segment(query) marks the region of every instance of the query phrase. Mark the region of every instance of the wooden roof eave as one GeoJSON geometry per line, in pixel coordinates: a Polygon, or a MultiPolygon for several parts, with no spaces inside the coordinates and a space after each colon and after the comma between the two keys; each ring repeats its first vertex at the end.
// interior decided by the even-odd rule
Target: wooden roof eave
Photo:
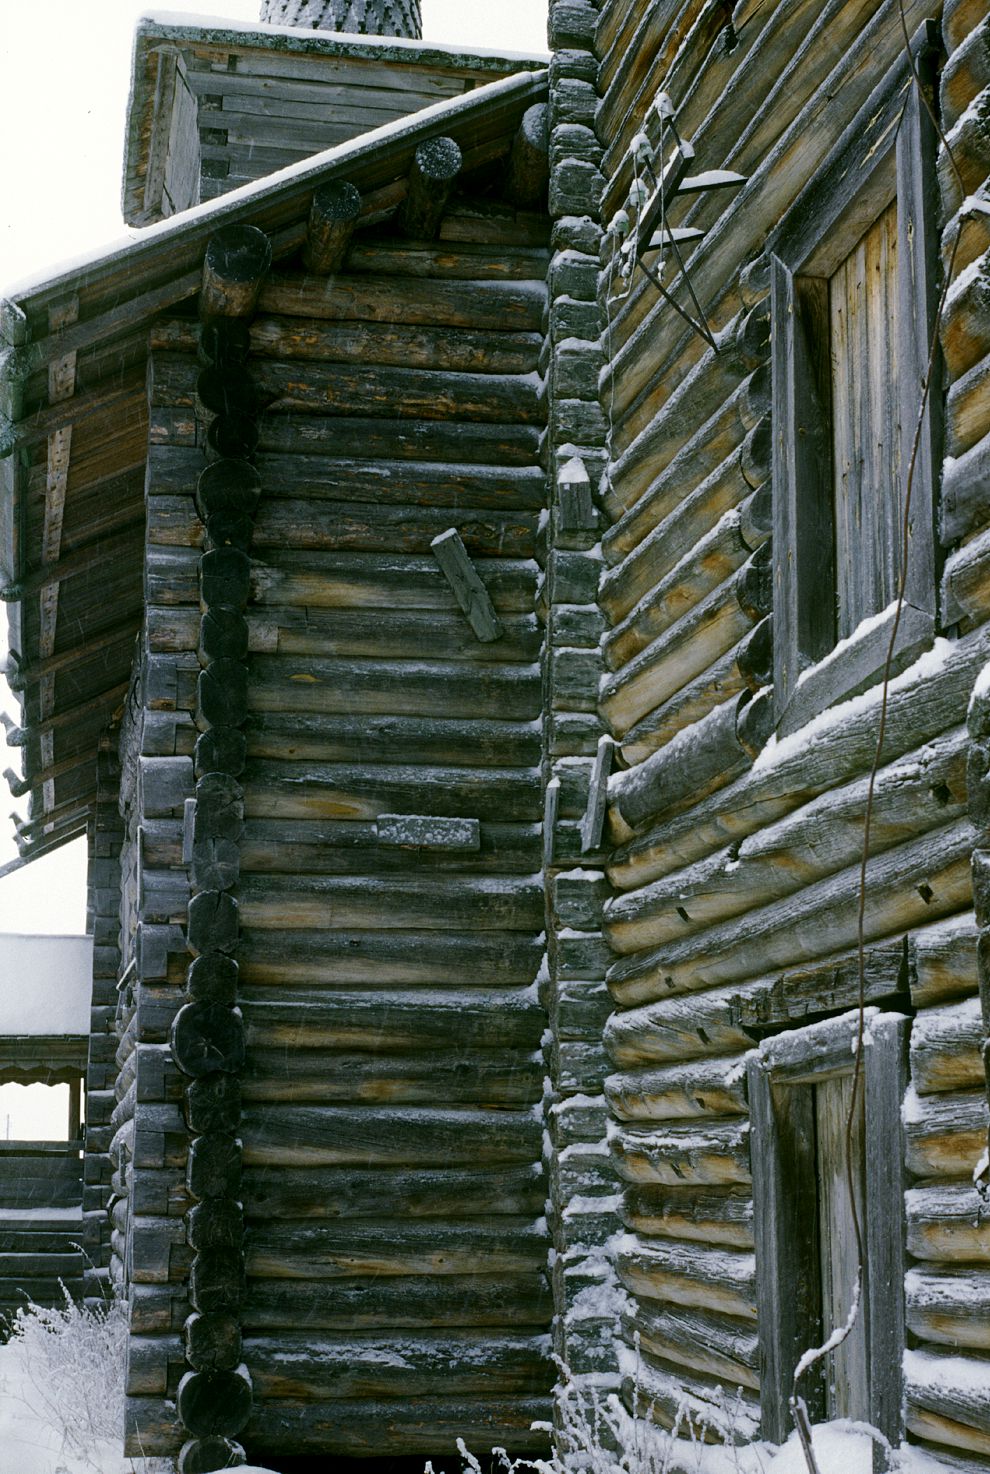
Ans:
{"type": "MultiPolygon", "coordinates": [[[[35,605],[40,583],[57,591],[59,563],[44,556],[44,537],[29,529],[27,513],[32,446],[105,408],[97,383],[77,395],[72,385],[46,397],[43,384],[57,379],[60,364],[97,346],[110,363],[114,342],[132,342],[161,313],[198,293],[207,241],[222,224],[251,223],[271,237],[275,259],[291,254],[303,242],[312,192],[319,185],[339,177],[358,184],[365,202],[364,225],[386,218],[402,201],[415,148],[427,138],[447,134],[460,143],[467,169],[507,151],[525,109],[545,99],[547,76],[544,70],[508,76],[422,110],[149,228],[43,281],[16,289],[0,308],[0,426],[0,578],[12,596],[7,603],[11,645],[23,667],[43,666],[52,653],[40,647],[35,605]],[[28,408],[24,387],[30,383],[32,402],[28,408]]],[[[55,777],[45,784],[42,808],[21,830],[17,866],[71,839],[85,828],[85,815],[61,806],[55,777]]],[[[51,774],[61,770],[60,737],[73,713],[54,709],[41,716],[33,699],[19,736],[19,745],[55,740],[56,748],[35,757],[29,768],[51,774]]],[[[108,722],[119,700],[124,670],[106,673],[106,691],[82,703],[91,716],[103,700],[108,722]]],[[[79,660],[91,646],[86,622],[77,615],[79,660]]],[[[100,568],[102,538],[92,544],[93,568],[100,568]]],[[[78,552],[63,556],[66,575],[75,570],[78,552]]],[[[62,671],[69,641],[57,640],[62,671]]],[[[100,480],[115,476],[111,456],[100,480]]]]}

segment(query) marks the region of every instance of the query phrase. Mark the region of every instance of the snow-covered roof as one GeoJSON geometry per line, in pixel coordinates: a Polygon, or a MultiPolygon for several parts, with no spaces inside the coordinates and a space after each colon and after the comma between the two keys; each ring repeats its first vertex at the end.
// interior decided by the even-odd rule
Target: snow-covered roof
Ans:
{"type": "Polygon", "coordinates": [[[27,935],[0,933],[0,1037],[19,1036],[65,1037],[87,1035],[90,1030],[93,942],[90,936],[27,935]]]}

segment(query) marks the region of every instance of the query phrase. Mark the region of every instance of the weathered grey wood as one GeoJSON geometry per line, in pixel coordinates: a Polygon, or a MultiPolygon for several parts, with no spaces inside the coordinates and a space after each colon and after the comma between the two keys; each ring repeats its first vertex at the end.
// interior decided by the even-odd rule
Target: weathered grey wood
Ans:
{"type": "Polygon", "coordinates": [[[614,750],[614,743],[611,737],[603,735],[599,740],[594,764],[589,783],[587,805],[581,823],[581,850],[584,854],[597,850],[601,845],[608,800],[608,785],[614,750]]]}
{"type": "Polygon", "coordinates": [[[256,306],[262,283],[272,261],[272,243],[266,234],[255,226],[230,225],[223,227],[211,237],[206,250],[200,299],[201,314],[206,318],[215,316],[250,317],[256,306]]]}
{"type": "Polygon", "coordinates": [[[650,1127],[626,1125],[614,1132],[609,1143],[615,1171],[623,1181],[640,1184],[731,1186],[750,1182],[748,1129],[742,1122],[669,1123],[650,1127]]]}
{"type": "Polygon", "coordinates": [[[435,1163],[416,1169],[369,1167],[295,1167],[274,1163],[269,1166],[245,1167],[242,1195],[247,1216],[262,1219],[310,1219],[325,1220],[396,1216],[404,1221],[467,1216],[500,1218],[507,1215],[535,1215],[541,1212],[547,1190],[541,1165],[535,1160],[515,1166],[440,1166],[435,1163]]]}
{"type": "Polygon", "coordinates": [[[597,520],[591,490],[590,478],[583,462],[578,456],[573,456],[558,472],[557,481],[560,527],[563,532],[595,529],[597,520]]]}
{"type": "Polygon", "coordinates": [[[736,1060],[719,1059],[691,1065],[676,1065],[670,1068],[637,1070],[607,1077],[605,1090],[611,1110],[622,1120],[658,1120],[692,1116],[745,1114],[744,1067],[736,1060]]]}
{"type": "Polygon", "coordinates": [[[401,233],[415,240],[430,240],[436,238],[444,211],[463,162],[461,150],[451,137],[436,137],[417,146],[407,182],[407,193],[399,212],[398,225],[401,233]]]}
{"type": "Polygon", "coordinates": [[[637,1339],[648,1353],[670,1363],[722,1380],[732,1387],[743,1386],[758,1391],[757,1354],[757,1338],[753,1327],[748,1322],[680,1305],[638,1301],[624,1317],[623,1328],[629,1340],[637,1339]]]}
{"type": "Polygon", "coordinates": [[[916,1090],[923,1094],[973,1088],[984,1083],[984,1073],[980,1050],[985,1033],[980,1000],[974,997],[936,1009],[925,1010],[917,1019],[911,1038],[911,1079],[916,1090]]]}
{"type": "Polygon", "coordinates": [[[512,144],[503,191],[506,199],[519,209],[533,209],[539,205],[546,189],[549,176],[549,122],[548,109],[545,104],[535,104],[525,112],[512,144]]]}
{"type": "Polygon", "coordinates": [[[232,1437],[244,1428],[250,1415],[252,1400],[251,1381],[246,1366],[242,1366],[234,1372],[187,1372],[179,1386],[176,1401],[177,1410],[186,1428],[196,1437],[220,1436],[232,1437]]]}
{"type": "Polygon", "coordinates": [[[907,1328],[922,1339],[945,1345],[990,1350],[990,1273],[981,1266],[967,1266],[962,1268],[926,1265],[909,1268],[905,1280],[907,1328]]]}
{"type": "Polygon", "coordinates": [[[437,1279],[426,1276],[389,1276],[321,1283],[301,1281],[259,1280],[250,1284],[244,1312],[244,1333],[297,1329],[301,1322],[312,1328],[346,1332],[408,1328],[420,1333],[436,1326],[452,1328],[545,1326],[549,1315],[550,1296],[544,1273],[494,1277],[476,1272],[469,1275],[442,1276],[437,1279]]]}
{"type": "Polygon", "coordinates": [[[969,1185],[944,1184],[936,1182],[910,1187],[905,1196],[908,1251],[917,1259],[936,1262],[990,1262],[990,1222],[977,1189],[969,1185]]]}
{"type": "Polygon", "coordinates": [[[307,237],[302,256],[305,270],[328,276],[340,269],[344,262],[356,222],[361,212],[362,204],[360,192],[353,184],[340,180],[321,186],[314,191],[307,227],[307,237]]]}
{"type": "MultiPolygon", "coordinates": [[[[795,1367],[805,1348],[818,1344],[821,1326],[816,1290],[818,1279],[818,1217],[816,1200],[813,1104],[810,1090],[790,1091],[786,1107],[776,1096],[769,1075],[755,1057],[746,1065],[753,1137],[760,1145],[753,1155],[754,1234],[761,1248],[755,1262],[760,1351],[761,1434],[776,1443],[785,1440],[790,1428],[789,1400],[795,1367]]],[[[800,1391],[813,1415],[824,1405],[820,1371],[804,1377],[800,1391]]]]}
{"type": "Polygon", "coordinates": [[[637,1297],[662,1301],[733,1316],[752,1322],[756,1320],[755,1261],[751,1253],[655,1239],[627,1239],[617,1253],[616,1266],[620,1281],[637,1297]]]}
{"type": "Polygon", "coordinates": [[[430,545],[435,558],[479,640],[487,643],[500,639],[502,627],[491,601],[487,588],[477,572],[456,529],[451,529],[432,540],[430,545]]]}
{"type": "Polygon", "coordinates": [[[969,1178],[984,1148],[988,1122],[986,1091],[953,1092],[945,1095],[921,1096],[911,1091],[905,1104],[903,1114],[906,1143],[906,1163],[910,1171],[921,1177],[936,1176],[969,1178]]]}
{"type": "Polygon", "coordinates": [[[726,1189],[655,1186],[626,1187],[622,1197],[621,1218],[627,1227],[642,1234],[724,1245],[739,1249],[753,1249],[752,1194],[747,1187],[734,1187],[726,1189]]]}
{"type": "Polygon", "coordinates": [[[485,1273],[498,1276],[529,1275],[540,1271],[546,1262],[547,1238],[542,1226],[506,1219],[491,1227],[472,1222],[397,1224],[388,1221],[350,1226],[307,1222],[300,1224],[248,1225],[244,1252],[249,1276],[265,1279],[319,1281],[420,1275],[437,1278],[470,1275],[483,1263],[485,1273]]]}
{"type": "Polygon", "coordinates": [[[866,1217],[867,1301],[869,1337],[869,1411],[876,1426],[892,1444],[904,1437],[904,1376],[901,1359],[905,1342],[904,1278],[907,1265],[901,1221],[906,1184],[901,1110],[908,1077],[907,1050],[910,1027],[908,1019],[894,1014],[881,1015],[869,1024],[869,1046],[865,1058],[865,1169],[868,1206],[866,1217]]]}
{"type": "Polygon", "coordinates": [[[420,849],[465,852],[478,851],[480,847],[480,826],[477,820],[469,819],[432,818],[412,815],[379,814],[377,820],[378,843],[382,845],[420,849]]]}
{"type": "Polygon", "coordinates": [[[250,1166],[273,1164],[307,1166],[332,1165],[365,1166],[372,1162],[385,1167],[429,1166],[440,1158],[453,1167],[486,1163],[526,1163],[540,1153],[540,1124],[526,1115],[508,1112],[417,1108],[383,1109],[373,1114],[344,1108],[303,1106],[245,1110],[242,1128],[245,1162],[250,1166]]]}

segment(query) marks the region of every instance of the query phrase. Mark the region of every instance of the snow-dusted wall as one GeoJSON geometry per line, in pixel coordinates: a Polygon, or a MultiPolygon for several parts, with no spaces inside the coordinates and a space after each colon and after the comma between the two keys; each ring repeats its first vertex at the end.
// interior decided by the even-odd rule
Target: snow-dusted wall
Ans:
{"type": "MultiPolygon", "coordinates": [[[[622,1235],[612,1240],[625,1306],[624,1397],[669,1427],[688,1396],[695,1412],[720,1422],[720,1386],[739,1386],[735,1433],[759,1427],[761,1375],[756,1278],[768,1244],[754,1243],[751,1140],[744,1057],[763,1038],[852,1007],[858,994],[857,903],[863,812],[880,711],[879,687],[831,705],[789,735],[775,729],[773,621],[783,617],[772,572],[794,549],[773,546],[773,432],[785,408],[772,397],[770,267],[764,244],[843,138],[869,155],[895,133],[907,88],[873,116],[866,101],[904,51],[896,7],[759,5],[731,8],[681,0],[646,7],[628,0],[558,5],[561,25],[554,65],[556,180],[595,182],[557,225],[554,423],[581,404],[581,428],[565,434],[593,473],[606,443],[599,605],[605,619],[599,713],[616,746],[605,847],[581,863],[604,871],[613,894],[603,908],[612,1014],[604,1030],[611,1167],[562,1184],[558,1222],[602,1206],[619,1191],[622,1235]],[[735,169],[748,184],[674,204],[667,223],[702,233],[681,246],[716,346],[691,329],[641,270],[618,292],[620,229],[599,245],[595,220],[609,224],[654,188],[643,161],[659,141],[658,91],[669,95],[680,136],[696,149],[689,170],[735,169]],[[607,362],[595,405],[596,360],[586,343],[601,331],[607,362]],[[582,306],[599,265],[597,321],[582,306]],[[592,135],[583,83],[599,94],[592,135]]],[[[990,1248],[972,1175],[985,1145],[987,1114],[970,857],[986,830],[987,713],[982,687],[965,727],[970,694],[990,654],[986,478],[988,297],[987,21],[983,0],[952,0],[938,29],[921,30],[927,7],[904,4],[917,55],[934,68],[940,39],[946,52],[937,99],[962,180],[936,142],[938,180],[943,261],[962,225],[942,334],[946,378],[935,386],[936,424],[945,390],[944,485],[936,532],[944,561],[935,631],[904,659],[892,686],[875,801],[865,923],[867,1000],[914,1016],[903,1118],[907,1267],[903,1308],[912,1348],[903,1366],[907,1436],[978,1467],[990,1448],[990,1248]]],[[[569,978],[600,979],[591,960],[605,883],[588,873],[562,882],[550,955],[551,996],[568,1000],[569,978]],[[568,949],[585,950],[575,973],[568,949]]],[[[585,1013],[580,1082],[555,1076],[557,1117],[580,1123],[591,1163],[603,1066],[585,1013]]],[[[561,813],[579,816],[598,731],[589,705],[565,722],[575,746],[556,755],[561,813]]],[[[983,858],[976,857],[977,920],[987,922],[983,858]]],[[[567,1318],[580,1302],[561,1275],[557,1312],[567,1318]]],[[[549,698],[564,710],[572,683],[560,677],[549,698]]],[[[688,312],[696,312],[683,283],[671,289],[688,312]]],[[[560,540],[559,565],[575,557],[560,540]]]]}
{"type": "Polygon", "coordinates": [[[247,373],[263,404],[257,447],[243,443],[244,425],[209,411],[196,320],[162,320],[151,336],[146,627],[128,803],[139,818],[136,997],[120,1053],[134,1113],[118,1139],[128,1163],[130,1212],[117,1243],[132,1305],[128,1447],[173,1454],[183,1441],[175,1400],[189,1360],[201,1372],[214,1332],[228,1379],[242,1354],[254,1388],[249,1421],[225,1428],[256,1456],[447,1453],[460,1435],[473,1446],[533,1450],[532,1422],[550,1414],[548,1243],[541,1158],[544,1012],[536,985],[542,946],[540,731],[542,631],[534,611],[544,481],[541,360],[548,231],[546,214],[467,194],[446,211],[437,245],[407,240],[392,226],[355,235],[345,267],[323,277],[288,258],[267,276],[251,326],[247,373]],[[237,1089],[194,1116],[182,1055],[178,1009],[204,986],[236,997],[246,1049],[237,1089]],[[252,459],[261,483],[248,572],[229,546],[209,569],[196,489],[212,428],[252,459]],[[206,799],[198,776],[222,755],[243,797],[220,817],[235,843],[214,928],[193,935],[183,816],[206,799]],[[214,652],[240,630],[248,677],[229,696],[247,741],[244,754],[203,745],[209,692],[200,676],[200,558],[206,602],[239,616],[201,634],[219,681],[235,662],[214,652]],[[498,628],[472,624],[430,545],[453,528],[486,589],[498,628]],[[217,1232],[219,1194],[243,1203],[244,1284],[205,1234],[217,1232]],[[189,948],[230,953],[225,974],[189,975],[189,948]],[[212,1165],[201,1145],[227,1132],[240,1151],[212,1165]]]}

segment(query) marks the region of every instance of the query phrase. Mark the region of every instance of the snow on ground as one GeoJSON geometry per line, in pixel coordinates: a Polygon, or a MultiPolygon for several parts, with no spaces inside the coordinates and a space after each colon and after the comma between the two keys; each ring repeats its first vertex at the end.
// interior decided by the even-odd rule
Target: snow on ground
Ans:
{"type": "Polygon", "coordinates": [[[84,1463],[64,1450],[62,1437],[39,1412],[37,1394],[27,1373],[21,1347],[14,1341],[0,1347],[0,1461],[4,1470],[24,1474],[93,1474],[94,1469],[103,1474],[132,1474],[133,1464],[109,1444],[94,1445],[92,1459],[84,1463]]]}

